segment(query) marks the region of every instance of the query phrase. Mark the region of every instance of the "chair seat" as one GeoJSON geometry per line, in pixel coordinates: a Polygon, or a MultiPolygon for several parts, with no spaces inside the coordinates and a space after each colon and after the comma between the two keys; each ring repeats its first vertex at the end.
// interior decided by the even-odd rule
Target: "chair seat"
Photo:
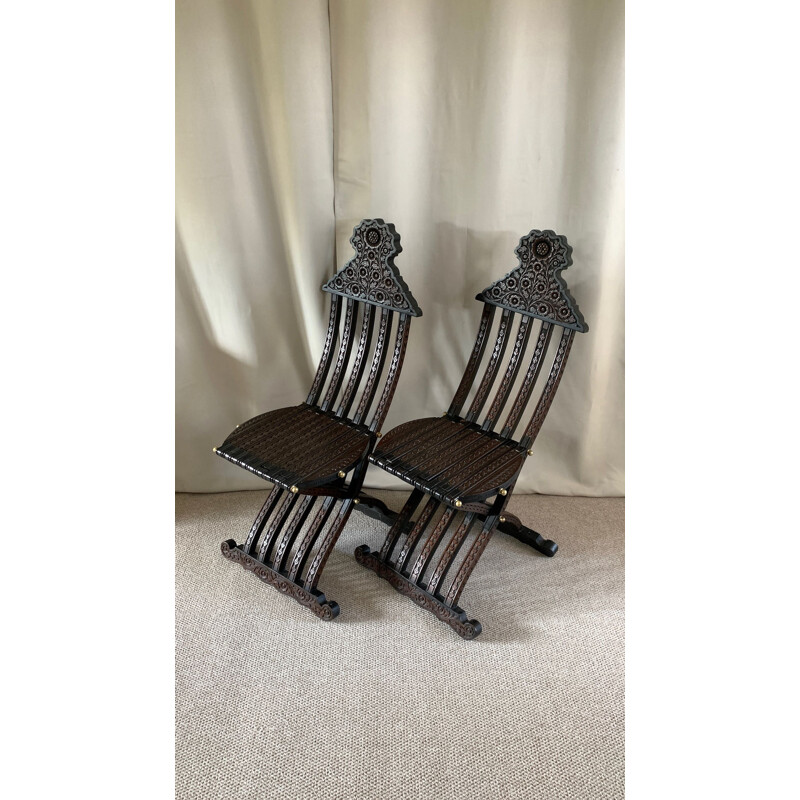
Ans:
{"type": "Polygon", "coordinates": [[[366,427],[321,411],[317,408],[304,403],[298,406],[278,409],[258,416],[244,423],[232,432],[217,450],[219,455],[267,480],[289,489],[296,487],[300,491],[316,488],[337,480],[339,471],[347,473],[357,465],[368,449],[372,435],[366,427]]]}
{"type": "Polygon", "coordinates": [[[465,503],[483,500],[511,484],[519,472],[526,457],[526,450],[513,440],[503,439],[493,433],[482,431],[478,425],[446,417],[418,419],[401,425],[386,434],[370,457],[371,462],[416,487],[451,505],[457,500],[465,503]]]}

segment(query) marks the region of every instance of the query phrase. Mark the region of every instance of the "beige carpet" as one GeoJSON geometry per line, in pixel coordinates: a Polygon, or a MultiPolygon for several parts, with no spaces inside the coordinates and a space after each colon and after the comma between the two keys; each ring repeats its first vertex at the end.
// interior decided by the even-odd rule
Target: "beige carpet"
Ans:
{"type": "MultiPolygon", "coordinates": [[[[558,554],[550,560],[503,534],[495,534],[462,596],[460,605],[483,625],[483,634],[469,643],[353,560],[353,549],[364,542],[378,548],[385,527],[360,513],[353,514],[323,574],[319,587],[343,609],[337,620],[327,623],[222,557],[218,543],[231,537],[241,542],[266,495],[263,491],[177,497],[176,794],[178,800],[257,798],[465,800],[519,798],[593,800],[623,797],[623,540],[624,500],[525,496],[514,497],[508,509],[561,546],[558,554]]],[[[405,494],[376,492],[390,506],[399,510],[405,494]]]]}

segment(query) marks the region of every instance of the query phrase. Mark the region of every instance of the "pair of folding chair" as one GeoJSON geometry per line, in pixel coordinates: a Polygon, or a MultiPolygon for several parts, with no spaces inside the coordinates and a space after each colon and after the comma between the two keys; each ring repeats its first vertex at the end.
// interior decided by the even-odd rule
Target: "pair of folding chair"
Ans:
{"type": "Polygon", "coordinates": [[[566,238],[551,231],[531,230],[515,250],[520,265],[476,296],[485,304],[475,344],[453,401],[443,417],[415,420],[398,426],[381,439],[380,429],[394,395],[403,362],[412,318],[422,313],[393,262],[402,249],[394,226],[379,219],[365,219],[355,228],[350,241],[356,254],[322,289],[332,294],[328,331],[316,375],[305,403],[259,415],[237,427],[215,453],[275,484],[242,545],[231,539],[222,543],[222,554],[329,621],[339,614],[339,606],[316,588],[323,568],[354,506],[391,526],[379,552],[364,544],[355,551],[356,560],[453,628],[464,639],[476,638],[482,627],[457,605],[463,589],[495,530],[509,534],[550,557],[558,548],[505,510],[523,466],[553,400],[576,332],[589,330],[559,273],[573,262],[566,238]],[[409,483],[414,489],[399,514],[361,490],[370,462],[409,483]],[[520,439],[513,437],[534,395],[539,399],[520,439]],[[523,379],[518,381],[526,351],[534,343],[523,379]],[[518,390],[507,416],[500,420],[514,388],[518,390]],[[496,378],[505,364],[499,386],[489,402],[496,378]],[[468,539],[471,543],[460,563],[458,557],[468,539]],[[497,308],[501,309],[498,325],[492,326],[497,308]],[[487,355],[492,329],[495,343],[487,355]]]}

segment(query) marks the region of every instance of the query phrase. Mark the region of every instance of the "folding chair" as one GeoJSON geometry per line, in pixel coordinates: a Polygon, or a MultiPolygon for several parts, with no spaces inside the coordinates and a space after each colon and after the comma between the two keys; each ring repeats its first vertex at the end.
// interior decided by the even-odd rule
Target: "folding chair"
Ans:
{"type": "Polygon", "coordinates": [[[300,405],[268,412],[239,425],[215,451],[219,456],[275,484],[242,545],[230,539],[221,544],[222,554],[327,620],[337,617],[340,607],[316,589],[320,575],[359,494],[371,454],[395,391],[408,339],[411,319],[422,313],[395,266],[393,258],[403,250],[394,226],[379,219],[364,219],[354,230],[350,240],[356,255],[321,289],[332,294],[328,329],[319,366],[306,401],[300,405]],[[392,355],[386,368],[394,317],[397,321],[392,355]],[[370,419],[370,409],[377,396],[379,400],[370,419]]]}
{"type": "Polygon", "coordinates": [[[505,510],[518,477],[553,400],[569,354],[575,332],[589,330],[560,273],[573,262],[566,238],[551,231],[532,230],[516,247],[519,266],[476,296],[485,304],[474,348],[450,408],[442,417],[410,421],[388,432],[370,457],[371,462],[415,487],[387,534],[380,552],[371,552],[366,544],[354,551],[358,562],[376,572],[398,590],[451,626],[462,638],[473,639],[482,631],[478,620],[470,620],[457,604],[466,583],[496,528],[552,557],[558,548],[505,510]],[[508,415],[500,425],[501,415],[517,382],[526,349],[533,342],[533,352],[508,415]],[[502,310],[495,339],[480,381],[476,382],[497,306],[502,310]],[[514,439],[514,433],[536,388],[539,398],[522,438],[514,439]],[[483,419],[479,421],[503,362],[506,370],[483,419]],[[460,565],[455,562],[475,523],[481,523],[460,565]],[[545,364],[550,363],[549,375],[543,382],[538,380],[545,364]],[[412,518],[424,497],[428,499],[417,518],[412,518]],[[455,532],[445,541],[446,534],[458,516],[455,532]],[[462,410],[473,389],[471,405],[462,417],[462,410]],[[509,341],[514,341],[511,355],[504,359],[509,341]]]}

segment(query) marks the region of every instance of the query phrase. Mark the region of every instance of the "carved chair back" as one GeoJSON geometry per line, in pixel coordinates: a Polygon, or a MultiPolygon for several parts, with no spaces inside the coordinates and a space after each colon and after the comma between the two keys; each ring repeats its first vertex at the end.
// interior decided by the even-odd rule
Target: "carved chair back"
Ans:
{"type": "Polygon", "coordinates": [[[374,432],[380,430],[395,391],[408,339],[411,319],[423,313],[394,265],[394,258],[401,252],[400,237],[392,224],[379,219],[365,219],[355,227],[350,242],[356,254],[322,289],[332,294],[327,334],[318,368],[306,403],[339,418],[345,418],[374,432]],[[389,364],[382,385],[381,379],[387,360],[389,364]],[[394,344],[390,346],[395,319],[394,344]],[[377,403],[370,413],[377,396],[377,403]]]}
{"type": "Polygon", "coordinates": [[[571,264],[571,249],[565,237],[548,230],[533,230],[522,238],[515,251],[520,265],[475,297],[485,304],[475,344],[462,379],[447,413],[449,417],[480,425],[481,429],[510,441],[529,451],[548,412],[565,367],[576,331],[585,332],[588,328],[560,273],[571,264]],[[534,394],[537,388],[538,401],[522,436],[514,440],[514,434],[534,394]],[[497,308],[501,309],[493,345],[480,378],[478,374],[487,346],[497,308]],[[516,385],[518,391],[505,419],[500,421],[503,412],[516,385]],[[495,380],[505,360],[506,365],[498,388],[491,397],[495,380]],[[526,354],[534,342],[523,378],[518,380],[526,354]],[[549,375],[543,383],[538,380],[546,363],[550,363],[549,375]],[[508,346],[513,339],[511,355],[505,359],[508,346]],[[469,397],[472,401],[462,417],[462,411],[469,397]],[[488,410],[481,420],[481,415],[488,402],[488,410]]]}

